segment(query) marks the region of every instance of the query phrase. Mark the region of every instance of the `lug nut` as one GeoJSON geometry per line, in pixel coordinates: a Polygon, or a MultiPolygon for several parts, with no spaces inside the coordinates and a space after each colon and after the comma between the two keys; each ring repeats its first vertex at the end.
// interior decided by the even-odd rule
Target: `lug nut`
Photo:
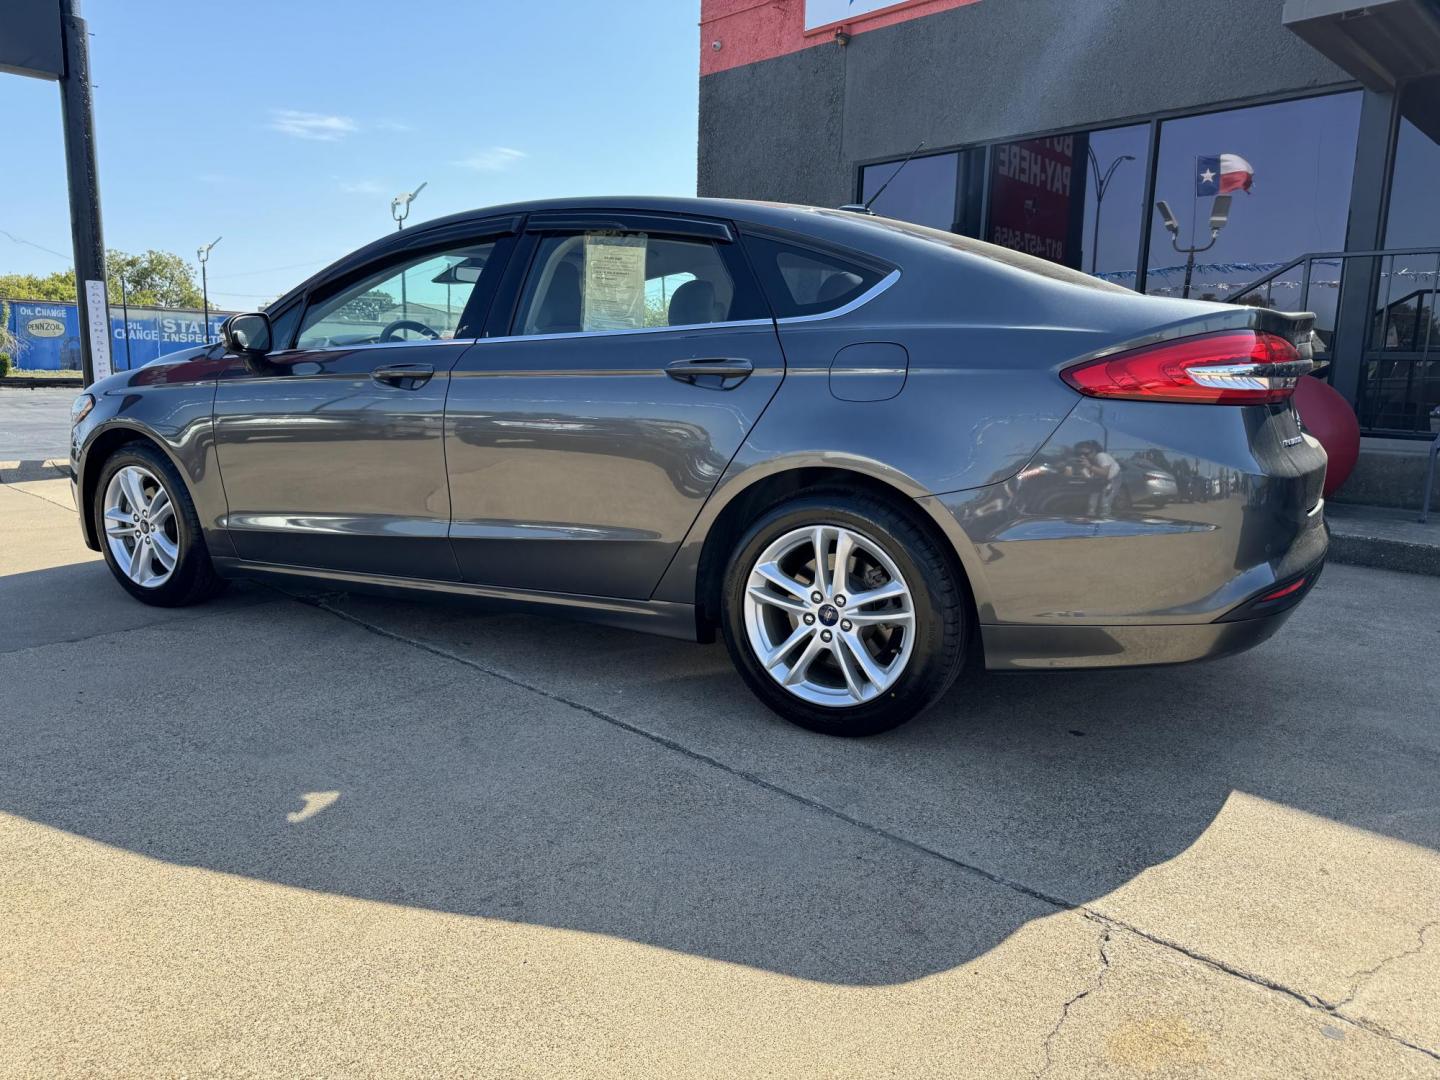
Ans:
{"type": "Polygon", "coordinates": [[[812,593],[812,602],[818,604],[823,602],[824,597],[819,591],[812,593]]]}
{"type": "Polygon", "coordinates": [[[815,615],[808,613],[804,615],[803,620],[806,625],[812,625],[815,621],[815,615]]]}
{"type": "Polygon", "coordinates": [[[844,620],[840,623],[842,631],[848,632],[853,629],[852,623],[848,620],[844,620]]]}
{"type": "Polygon", "coordinates": [[[823,630],[821,634],[822,641],[826,642],[830,642],[833,636],[831,630],[823,630]]]}
{"type": "Polygon", "coordinates": [[[842,594],[840,595],[836,595],[833,602],[838,606],[844,606],[846,603],[846,597],[842,594]]]}

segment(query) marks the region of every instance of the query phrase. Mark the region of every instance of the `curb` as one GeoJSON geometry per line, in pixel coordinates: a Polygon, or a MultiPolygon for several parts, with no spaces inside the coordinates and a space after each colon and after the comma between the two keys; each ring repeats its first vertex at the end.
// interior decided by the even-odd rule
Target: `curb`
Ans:
{"type": "Polygon", "coordinates": [[[45,460],[0,461],[0,485],[32,481],[71,478],[71,471],[68,462],[62,459],[49,459],[45,460]]]}
{"type": "Polygon", "coordinates": [[[1334,563],[1361,566],[1429,576],[1440,576],[1440,546],[1338,531],[1331,529],[1328,560],[1334,563]]]}
{"type": "MultiPolygon", "coordinates": [[[[1391,521],[1337,516],[1326,519],[1325,528],[1332,535],[1328,558],[1331,563],[1343,563],[1347,566],[1370,566],[1378,570],[1397,570],[1401,573],[1416,573],[1432,577],[1440,577],[1440,527],[1430,527],[1435,536],[1381,536],[1381,533],[1394,533],[1398,526],[1391,521]]],[[[1427,533],[1426,528],[1411,526],[1412,517],[1407,515],[1400,527],[1413,533],[1427,533]]]]}
{"type": "Polygon", "coordinates": [[[0,379],[0,389],[70,388],[74,388],[78,393],[84,389],[83,379],[73,379],[38,376],[7,376],[0,379]]]}

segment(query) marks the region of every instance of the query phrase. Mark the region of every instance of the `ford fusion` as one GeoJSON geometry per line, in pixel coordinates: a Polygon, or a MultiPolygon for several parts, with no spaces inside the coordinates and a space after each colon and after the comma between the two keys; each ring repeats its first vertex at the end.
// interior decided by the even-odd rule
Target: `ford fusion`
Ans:
{"type": "Polygon", "coordinates": [[[268,307],[227,321],[219,342],[100,380],[75,402],[71,455],[85,538],[135,599],[162,607],[200,602],[238,575],[443,594],[697,640],[722,635],[742,679],[778,715],[836,736],[876,733],[905,721],[940,697],[965,668],[1050,669],[1182,662],[1234,653],[1269,638],[1314,584],[1325,555],[1322,447],[1302,429],[1290,395],[1311,364],[1312,316],[1139,295],[1062,267],[955,235],[862,214],[755,202],[647,198],[528,203],[457,215],[390,235],[337,262],[268,307]]]}

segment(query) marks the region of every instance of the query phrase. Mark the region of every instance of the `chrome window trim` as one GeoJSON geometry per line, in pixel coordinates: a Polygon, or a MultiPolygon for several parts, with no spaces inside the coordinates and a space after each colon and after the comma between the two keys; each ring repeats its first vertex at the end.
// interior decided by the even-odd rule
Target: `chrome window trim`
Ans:
{"type": "Polygon", "coordinates": [[[356,351],[402,347],[453,346],[461,345],[468,346],[474,344],[477,339],[468,337],[467,338],[406,340],[383,342],[358,343],[349,345],[333,345],[301,347],[275,351],[268,355],[322,353],[331,353],[345,351],[356,351]]]}
{"type": "Polygon", "coordinates": [[[786,325],[819,321],[841,317],[851,313],[873,300],[894,285],[901,278],[901,272],[898,268],[893,270],[868,290],[848,303],[829,311],[805,315],[783,317],[777,320],[779,324],[786,325]]]}
{"type": "Polygon", "coordinates": [[[545,334],[529,334],[482,337],[475,344],[497,343],[520,341],[535,341],[624,336],[683,331],[725,329],[768,326],[773,326],[774,320],[768,318],[679,325],[596,331],[565,332],[545,334]]]}

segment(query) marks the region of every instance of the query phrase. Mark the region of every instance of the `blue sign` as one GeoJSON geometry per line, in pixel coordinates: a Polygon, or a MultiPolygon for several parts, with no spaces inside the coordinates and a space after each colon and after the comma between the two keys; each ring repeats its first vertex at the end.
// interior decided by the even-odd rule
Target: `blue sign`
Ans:
{"type": "MultiPolygon", "coordinates": [[[[211,311],[207,337],[204,312],[178,309],[131,308],[127,321],[123,308],[110,307],[112,367],[117,370],[136,368],[164,354],[218,339],[220,326],[230,313],[211,311]]],[[[13,366],[33,370],[81,370],[80,318],[77,304],[34,301],[10,301],[9,330],[18,342],[13,366]]]]}

